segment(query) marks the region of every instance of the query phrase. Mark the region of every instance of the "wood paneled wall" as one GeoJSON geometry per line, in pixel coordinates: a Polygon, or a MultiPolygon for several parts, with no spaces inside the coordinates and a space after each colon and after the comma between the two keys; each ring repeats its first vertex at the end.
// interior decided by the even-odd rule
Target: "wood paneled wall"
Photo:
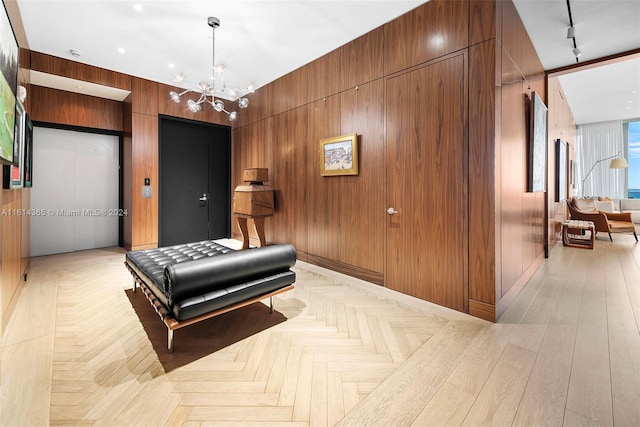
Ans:
{"type": "MultiPolygon", "coordinates": [[[[469,258],[463,261],[469,278],[469,313],[495,321],[502,303],[530,276],[543,249],[544,196],[526,193],[526,125],[524,95],[532,88],[544,94],[543,71],[512,3],[499,0],[433,0],[275,81],[250,95],[251,107],[242,111],[233,131],[233,186],[239,185],[243,168],[268,166],[276,193],[276,214],[265,223],[268,242],[293,242],[300,252],[300,258],[384,285],[385,231],[385,77],[454,52],[466,51],[468,62],[469,115],[467,152],[469,203],[467,207],[469,258]],[[360,175],[325,178],[319,176],[319,139],[355,132],[359,134],[360,175]]],[[[170,87],[32,52],[29,59],[31,69],[132,91],[123,104],[91,100],[75,95],[31,88],[38,101],[37,120],[70,123],[82,126],[122,130],[124,137],[124,202],[130,213],[125,219],[125,246],[132,249],[157,246],[158,114],[223,124],[227,124],[226,116],[210,111],[194,114],[168,99],[170,87]],[[143,200],[140,189],[145,176],[151,178],[154,196],[143,200]],[[105,116],[94,123],[92,116],[105,116]],[[57,111],[63,101],[65,111],[57,111]],[[123,118],[119,128],[117,114],[123,118]]]]}
{"type": "Polygon", "coordinates": [[[546,212],[546,193],[527,193],[528,125],[528,100],[532,91],[536,91],[546,104],[546,85],[544,71],[531,42],[512,2],[498,2],[502,17],[502,37],[496,50],[500,67],[497,71],[499,104],[496,145],[498,152],[496,157],[497,179],[496,197],[498,206],[496,219],[499,229],[496,240],[498,257],[496,265],[495,318],[499,317],[544,259],[546,212]]]}
{"type": "Polygon", "coordinates": [[[27,91],[31,107],[30,115],[32,120],[38,122],[44,122],[70,126],[76,126],[114,131],[122,131],[123,125],[123,111],[121,102],[74,93],[39,86],[27,85],[27,91]]]}
{"type": "MultiPolygon", "coordinates": [[[[549,115],[549,129],[548,136],[549,140],[548,155],[549,167],[548,176],[549,188],[548,195],[549,219],[548,223],[549,245],[553,246],[561,242],[561,223],[568,218],[568,209],[565,201],[555,202],[556,192],[555,183],[557,178],[555,167],[556,161],[555,140],[560,139],[568,145],[568,162],[576,159],[576,144],[577,130],[573,114],[567,102],[557,77],[550,77],[547,83],[549,115]]],[[[576,188],[575,183],[571,183],[567,179],[568,186],[567,193],[568,197],[576,196],[576,188]]],[[[566,171],[570,171],[569,166],[566,171]]]]}
{"type": "Polygon", "coordinates": [[[540,261],[544,248],[544,195],[526,193],[527,118],[525,108],[525,96],[533,88],[544,96],[544,73],[513,4],[509,2],[474,0],[467,2],[433,0],[260,89],[251,99],[253,111],[243,116],[234,132],[234,185],[239,185],[242,168],[267,167],[271,170],[271,184],[277,191],[275,216],[267,221],[267,240],[271,242],[292,242],[306,260],[384,284],[385,206],[384,136],[385,113],[384,84],[381,78],[456,51],[469,49],[468,207],[469,227],[468,243],[469,313],[494,321],[499,314],[498,304],[509,291],[525,281],[540,261]],[[318,140],[350,132],[359,133],[361,154],[360,176],[328,178],[319,176],[318,140]],[[346,125],[345,117],[358,117],[353,126],[346,125]]]}
{"type": "MultiPolygon", "coordinates": [[[[26,214],[30,206],[29,199],[29,189],[15,189],[13,190],[0,190],[0,204],[2,208],[2,215],[0,215],[0,347],[2,343],[2,337],[6,321],[11,313],[11,302],[13,297],[17,292],[24,276],[29,266],[29,220],[26,214]]],[[[29,57],[24,49],[27,41],[16,0],[4,0],[5,6],[20,48],[19,59],[20,68],[18,78],[21,85],[26,85],[25,70],[29,64],[29,57]]],[[[26,112],[30,114],[30,100],[26,99],[24,106],[26,112]]]]}

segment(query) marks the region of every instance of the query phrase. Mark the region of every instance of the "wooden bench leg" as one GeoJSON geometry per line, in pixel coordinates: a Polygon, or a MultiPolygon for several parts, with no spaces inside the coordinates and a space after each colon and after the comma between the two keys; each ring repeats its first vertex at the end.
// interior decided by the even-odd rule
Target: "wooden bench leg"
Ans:
{"type": "Polygon", "coordinates": [[[171,353],[173,352],[174,346],[174,332],[172,329],[168,329],[168,342],[167,340],[168,346],[168,352],[171,353]]]}

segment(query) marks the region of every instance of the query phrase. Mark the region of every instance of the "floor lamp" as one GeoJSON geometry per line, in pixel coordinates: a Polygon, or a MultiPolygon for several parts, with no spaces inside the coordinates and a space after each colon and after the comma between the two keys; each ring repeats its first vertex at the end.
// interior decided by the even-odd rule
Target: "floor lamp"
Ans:
{"type": "Polygon", "coordinates": [[[598,163],[608,160],[611,160],[610,169],[621,169],[628,168],[628,162],[624,157],[620,157],[620,152],[616,153],[618,154],[612,156],[601,159],[596,161],[588,172],[585,176],[582,181],[582,192],[584,197],[584,185],[586,180],[598,163]]]}

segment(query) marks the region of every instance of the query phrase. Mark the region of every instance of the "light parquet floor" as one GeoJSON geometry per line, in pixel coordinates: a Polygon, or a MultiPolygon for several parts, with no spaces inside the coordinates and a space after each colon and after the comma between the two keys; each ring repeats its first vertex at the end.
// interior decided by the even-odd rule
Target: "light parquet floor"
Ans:
{"type": "Polygon", "coordinates": [[[605,425],[636,426],[640,421],[640,246],[626,236],[616,236],[613,245],[599,235],[594,250],[555,247],[552,258],[544,263],[496,325],[302,262],[296,264],[296,289],[274,298],[275,312],[260,302],[175,332],[175,353],[166,352],[166,329],[142,293],[131,292],[132,279],[123,264],[124,250],[114,248],[35,258],[2,337],[0,426],[74,425],[135,426],[317,426],[538,425],[605,425]]]}

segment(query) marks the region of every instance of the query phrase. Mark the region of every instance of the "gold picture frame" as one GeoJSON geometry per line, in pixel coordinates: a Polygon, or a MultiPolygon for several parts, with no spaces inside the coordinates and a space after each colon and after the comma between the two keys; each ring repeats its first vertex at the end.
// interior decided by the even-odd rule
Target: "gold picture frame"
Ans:
{"type": "Polygon", "coordinates": [[[358,175],[358,138],[356,133],[320,140],[320,168],[322,176],[349,175],[358,175]]]}

